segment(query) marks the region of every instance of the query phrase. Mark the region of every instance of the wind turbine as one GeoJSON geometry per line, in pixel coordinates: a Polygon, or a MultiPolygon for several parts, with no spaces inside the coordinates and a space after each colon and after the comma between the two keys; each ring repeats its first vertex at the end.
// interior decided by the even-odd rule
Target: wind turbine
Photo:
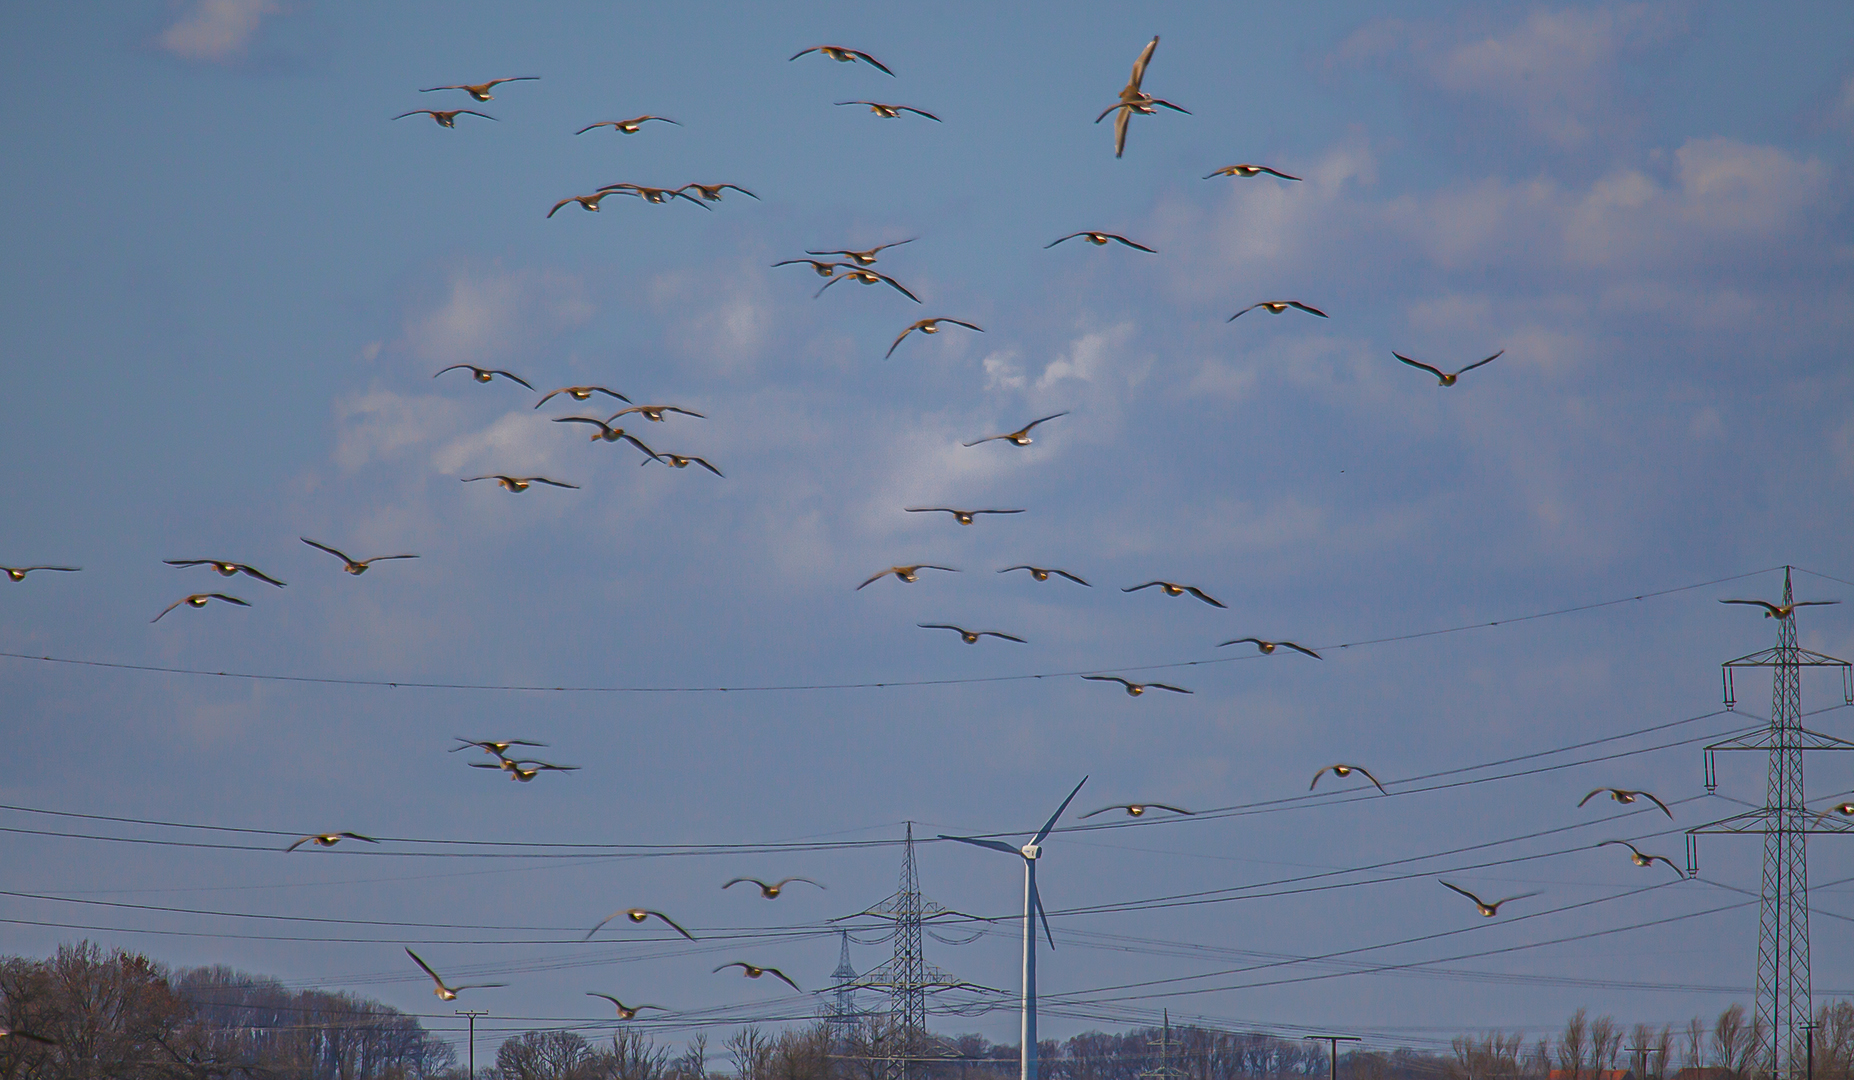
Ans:
{"type": "Polygon", "coordinates": [[[1085,775],[1029,843],[1017,848],[1003,841],[941,834],[940,839],[950,840],[1017,855],[1023,860],[1025,869],[1023,928],[1022,1007],[1020,1080],[1038,1080],[1036,1010],[1035,919],[1041,917],[1050,949],[1054,949],[1053,938],[1036,884],[1036,865],[1041,853],[1041,846],[1062,814],[1089,777],[1085,775]]]}

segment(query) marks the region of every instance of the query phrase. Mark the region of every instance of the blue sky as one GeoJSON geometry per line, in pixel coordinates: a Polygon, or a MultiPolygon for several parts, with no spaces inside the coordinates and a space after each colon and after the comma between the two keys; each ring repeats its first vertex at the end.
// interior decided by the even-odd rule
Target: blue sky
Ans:
{"type": "MultiPolygon", "coordinates": [[[[15,7],[0,14],[0,44],[16,89],[0,171],[7,493],[0,561],[83,566],[0,586],[0,651],[134,665],[397,682],[692,688],[978,679],[1227,658],[1216,642],[1251,635],[1329,646],[1528,615],[1799,564],[1799,594],[1846,597],[1854,428],[1847,164],[1854,108],[1846,6],[1673,4],[997,6],[742,5],[644,10],[203,0],[94,11],[15,7]],[[595,411],[437,369],[458,362],[512,369],[542,389],[591,382],[707,414],[632,427],[657,448],[709,457],[727,476],[658,467],[549,418],[595,411]],[[925,302],[769,264],[816,250],[915,239],[878,263],[925,302]],[[1134,118],[1125,158],[1094,120],[1156,32],[1146,89],[1192,111],[1134,118]],[[740,183],[712,209],[611,198],[596,215],[550,205],[605,184],[740,183]],[[581,486],[513,494],[458,480],[489,471],[545,475],[581,486]],[[288,588],[162,565],[204,556],[252,562],[288,588]],[[298,536],[360,554],[419,553],[352,578],[298,536]],[[1453,368],[1504,348],[1501,359],[1442,389],[1391,350],[1453,368]],[[1157,577],[1201,585],[1229,608],[1118,589],[1157,577]],[[879,71],[791,53],[825,41],[868,50],[896,73],[879,71]],[[1062,409],[1028,447],[960,444],[1062,409]],[[148,619],[187,592],[221,589],[252,602],[148,619]],[[883,566],[920,560],[962,572],[854,587],[883,566]],[[985,327],[910,338],[881,355],[909,321],[939,314],[985,327]],[[1271,298],[1300,298],[1332,315],[1226,318],[1271,298]],[[1024,507],[968,528],[912,505],[1024,507]],[[1048,241],[1083,228],[1125,233],[1149,253],[1048,241]],[[516,75],[485,104],[419,87],[516,75]],[[1073,569],[1095,588],[991,572],[1020,561],[1073,569]],[[1028,640],[965,646],[922,621],[1004,630],[1028,640]],[[465,106],[497,117],[444,130],[403,110],[465,106]],[[679,120],[627,136],[575,129],[646,112],[679,120]],[[1232,162],[1266,163],[1305,180],[1199,178],[1232,162]],[[945,123],[832,106],[859,97],[926,108],[945,123]]],[[[1193,695],[1127,695],[1071,677],[875,689],[722,693],[517,693],[243,681],[2,659],[7,806],[296,833],[338,828],[407,839],[710,845],[1031,829],[1083,773],[1078,809],[1142,798],[1207,809],[1296,796],[1321,765],[1356,759],[1388,782],[1705,716],[1718,708],[1717,662],[1769,645],[1772,624],[1714,601],[1781,589],[1771,572],[1621,606],[1441,637],[1165,670],[1193,695]],[[513,785],[445,751],[454,736],[534,738],[579,772],[513,785]]],[[[1743,711],[1599,746],[1643,753],[1558,771],[1376,801],[1058,836],[1040,874],[1062,947],[1042,961],[1045,993],[1073,997],[1049,1035],[1179,1013],[1245,1028],[1331,1027],[1413,1045],[1466,1028],[1552,1026],[1577,1005],[1656,1023],[1750,998],[1756,906],[1572,942],[1539,944],[1743,900],[1702,881],[1657,888],[1598,841],[1624,835],[1680,855],[1665,822],[1574,807],[1591,786],[1648,787],[1675,801],[1679,830],[1740,808],[1702,795],[1699,744],[1767,713],[1742,682],[1743,711]],[[1304,957],[1471,925],[1437,876],[1571,910],[1370,955],[1406,965],[1521,944],[1526,951],[1383,973],[1124,1001],[1102,987],[1227,969],[1230,949],[1304,957]],[[1458,859],[1402,865],[1420,876],[1311,894],[1113,913],[1061,912],[1400,859],[1580,824],[1494,851],[1558,856],[1470,871],[1458,859]]],[[[588,989],[671,1005],[661,1037],[680,1041],[699,1019],[804,1016],[814,1003],[708,973],[738,955],[821,987],[837,956],[831,935],[751,937],[690,956],[637,930],[594,945],[523,943],[560,934],[433,931],[432,924],[574,928],[637,902],[704,928],[818,928],[893,891],[895,847],[612,860],[430,858],[414,843],[290,855],[13,834],[1,838],[12,889],[65,899],[0,898],[8,952],[42,953],[77,936],[374,995],[452,1027],[398,947],[513,985],[478,998],[508,1030],[598,1020],[588,989]],[[736,874],[812,876],[830,887],[768,903],[715,887],[736,874]],[[83,906],[71,900],[409,924],[366,928],[83,906]]],[[[927,892],[960,911],[1004,916],[1019,902],[1011,864],[943,844],[920,850],[927,892]]],[[[1015,987],[1016,943],[1008,927],[928,959],[975,982],[1015,987]]],[[[198,842],[201,832],[11,812],[5,827],[198,842]]],[[[1708,881],[1755,889],[1756,842],[1705,842],[1708,881]]],[[[1807,613],[1804,645],[1854,655],[1846,607],[1807,613]]],[[[1815,923],[1818,995],[1850,959],[1830,913],[1815,923]]],[[[1854,852],[1813,844],[1814,881],[1854,877],[1854,852]]],[[[1010,1009],[934,1023],[1014,1039],[1010,1009]]],[[[1810,763],[1820,797],[1854,788],[1847,762],[1810,763]]],[[[1732,761],[1720,793],[1757,800],[1757,763],[1732,761]]],[[[1822,911],[1854,917],[1845,885],[1816,892],[1822,911]]],[[[1837,703],[1838,686],[1805,682],[1805,709],[1837,703]]]]}

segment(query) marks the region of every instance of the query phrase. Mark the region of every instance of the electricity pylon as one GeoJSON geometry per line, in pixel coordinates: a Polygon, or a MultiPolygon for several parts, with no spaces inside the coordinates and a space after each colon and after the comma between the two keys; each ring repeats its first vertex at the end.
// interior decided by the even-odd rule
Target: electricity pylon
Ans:
{"type": "Polygon", "coordinates": [[[1159,1066],[1137,1073],[1138,1080],[1188,1080],[1188,1074],[1183,1070],[1172,1065],[1170,1057],[1171,1050],[1169,1016],[1169,1009],[1162,1012],[1163,1017],[1160,1041],[1148,1043],[1159,1048],[1159,1066]]]}
{"type": "Polygon", "coordinates": [[[911,822],[907,825],[903,864],[897,892],[861,914],[893,922],[893,954],[889,960],[841,986],[840,993],[859,987],[886,992],[891,1002],[881,1039],[884,1080],[907,1080],[914,1071],[913,1064],[926,1058],[926,993],[969,985],[925,961],[922,951],[923,923],[952,912],[921,895],[911,822]]]}
{"type": "Polygon", "coordinates": [[[851,963],[848,931],[841,931],[840,961],[830,977],[836,989],[832,1000],[824,1006],[821,1017],[832,1037],[839,1047],[847,1045],[863,1014],[856,1004],[854,999],[856,973],[851,963]]]}
{"type": "Polygon", "coordinates": [[[1702,834],[1762,834],[1765,839],[1762,874],[1756,1012],[1769,1032],[1765,1058],[1771,1077],[1793,1077],[1803,1056],[1812,1009],[1805,836],[1809,833],[1854,833],[1854,817],[1837,818],[1810,810],[1805,804],[1803,752],[1807,750],[1851,750],[1854,742],[1807,730],[1801,724],[1800,672],[1803,667],[1840,668],[1845,702],[1854,706],[1854,679],[1849,662],[1798,647],[1790,568],[1786,566],[1782,602],[1766,613],[1778,622],[1777,646],[1723,663],[1724,702],[1728,710],[1736,706],[1732,675],[1737,668],[1773,668],[1773,705],[1768,727],[1705,747],[1705,779],[1709,793],[1716,788],[1715,752],[1764,749],[1769,755],[1766,806],[1687,830],[1688,877],[1698,875],[1697,837],[1702,834]]]}

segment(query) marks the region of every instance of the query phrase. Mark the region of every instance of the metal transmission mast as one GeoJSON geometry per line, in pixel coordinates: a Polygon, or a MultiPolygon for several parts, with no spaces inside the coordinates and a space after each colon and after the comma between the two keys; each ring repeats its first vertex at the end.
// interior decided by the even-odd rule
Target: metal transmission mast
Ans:
{"type": "Polygon", "coordinates": [[[822,1012],[822,1018],[834,1041],[840,1046],[848,1042],[863,1013],[856,1007],[854,982],[857,976],[851,963],[848,931],[841,931],[840,963],[830,976],[836,989],[833,1000],[826,1004],[822,1012]]]}
{"type": "Polygon", "coordinates": [[[893,922],[893,954],[889,960],[845,985],[884,991],[891,999],[882,1040],[885,1080],[905,1080],[913,1073],[912,1063],[924,1057],[926,1025],[926,998],[927,992],[969,985],[925,961],[922,951],[923,923],[952,912],[948,908],[925,898],[921,893],[912,834],[912,822],[908,822],[898,892],[862,913],[893,922]]]}
{"type": "Polygon", "coordinates": [[[1697,837],[1702,834],[1762,834],[1764,838],[1756,1011],[1769,1033],[1766,1062],[1772,1077],[1794,1076],[1805,1054],[1804,1045],[1812,1015],[1805,836],[1810,833],[1854,832],[1854,819],[1835,820],[1806,808],[1802,753],[1807,750],[1852,750],[1854,743],[1808,730],[1801,725],[1800,671],[1804,667],[1840,668],[1845,703],[1854,705],[1854,679],[1849,662],[1798,647],[1790,570],[1787,566],[1781,605],[1763,605],[1779,624],[1776,647],[1723,663],[1724,702],[1728,710],[1735,707],[1733,671],[1744,668],[1773,668],[1773,704],[1768,727],[1705,747],[1705,780],[1709,793],[1717,788],[1714,754],[1720,751],[1764,750],[1769,756],[1766,806],[1693,828],[1687,831],[1688,876],[1698,875],[1697,837]]]}
{"type": "Polygon", "coordinates": [[[1168,1009],[1163,1012],[1163,1019],[1160,1040],[1153,1042],[1149,1040],[1149,1044],[1159,1048],[1159,1063],[1157,1067],[1136,1073],[1137,1080],[1188,1080],[1188,1074],[1183,1070],[1172,1065],[1170,1056],[1171,1052],[1169,1013],[1168,1009]]]}

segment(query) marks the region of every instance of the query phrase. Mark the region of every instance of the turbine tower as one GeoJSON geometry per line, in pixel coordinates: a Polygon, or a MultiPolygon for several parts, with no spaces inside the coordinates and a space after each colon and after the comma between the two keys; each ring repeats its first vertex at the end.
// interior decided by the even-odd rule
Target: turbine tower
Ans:
{"type": "Polygon", "coordinates": [[[1773,668],[1773,702],[1769,726],[1705,747],[1705,780],[1709,793],[1717,787],[1714,753],[1721,751],[1763,750],[1769,753],[1766,806],[1687,830],[1688,876],[1698,876],[1697,837],[1703,834],[1762,834],[1764,838],[1756,1009],[1770,1040],[1761,1050],[1771,1077],[1794,1077],[1802,1071],[1812,1010],[1805,836],[1810,833],[1854,832],[1854,818],[1818,813],[1805,806],[1803,751],[1854,749],[1854,742],[1806,730],[1801,723],[1800,669],[1805,666],[1840,668],[1845,702],[1854,705],[1854,681],[1848,662],[1798,647],[1795,608],[1836,601],[1795,602],[1787,565],[1781,604],[1734,600],[1723,602],[1762,606],[1777,623],[1777,647],[1725,662],[1723,666],[1724,705],[1735,708],[1733,673],[1737,668],[1773,668]]]}
{"type": "Polygon", "coordinates": [[[1024,906],[1023,916],[1022,1007],[1020,1060],[1020,1080],[1038,1080],[1036,1011],[1035,922],[1040,916],[1051,950],[1055,949],[1053,939],[1036,884],[1036,865],[1041,853],[1041,847],[1062,814],[1089,777],[1084,776],[1028,844],[1018,847],[996,840],[940,834],[940,838],[1017,855],[1023,860],[1025,869],[1024,906]]]}

